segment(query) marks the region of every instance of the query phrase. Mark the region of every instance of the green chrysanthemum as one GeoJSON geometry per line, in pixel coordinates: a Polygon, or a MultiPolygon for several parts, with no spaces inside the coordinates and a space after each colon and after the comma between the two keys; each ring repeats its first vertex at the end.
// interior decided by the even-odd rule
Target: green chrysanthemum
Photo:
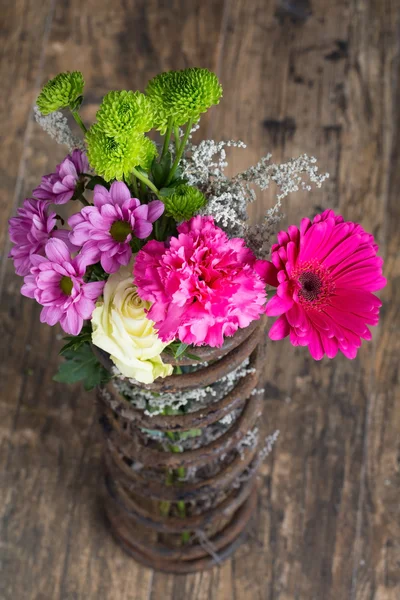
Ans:
{"type": "Polygon", "coordinates": [[[131,176],[132,169],[139,166],[146,170],[149,170],[154,157],[157,153],[156,147],[152,141],[143,134],[137,134],[117,139],[108,135],[96,124],[90,128],[86,135],[89,163],[95,171],[107,181],[114,179],[122,180],[124,176],[127,178],[131,176]]]}
{"type": "Polygon", "coordinates": [[[72,72],[65,72],[61,73],[46,83],[37,99],[37,104],[40,111],[43,115],[47,115],[57,110],[68,107],[72,107],[83,93],[84,83],[83,75],[79,70],[72,72]]]}
{"type": "Polygon", "coordinates": [[[108,135],[116,138],[125,137],[133,132],[142,133],[149,131],[154,125],[154,117],[153,106],[150,100],[143,93],[122,90],[124,91],[111,91],[104,97],[97,115],[97,121],[102,130],[108,135]]]}
{"type": "Polygon", "coordinates": [[[180,71],[172,71],[160,74],[151,80],[148,85],[146,91],[154,106],[156,114],[156,124],[161,133],[165,133],[169,117],[173,117],[174,124],[181,126],[190,120],[197,121],[202,113],[206,112],[212,105],[218,104],[222,94],[222,88],[216,75],[207,69],[195,68],[190,68],[180,71]]]}
{"type": "Polygon", "coordinates": [[[187,220],[196,214],[206,203],[206,199],[202,192],[198,189],[189,185],[181,184],[174,191],[174,193],[162,199],[165,205],[165,213],[167,216],[171,216],[178,222],[187,220]]]}

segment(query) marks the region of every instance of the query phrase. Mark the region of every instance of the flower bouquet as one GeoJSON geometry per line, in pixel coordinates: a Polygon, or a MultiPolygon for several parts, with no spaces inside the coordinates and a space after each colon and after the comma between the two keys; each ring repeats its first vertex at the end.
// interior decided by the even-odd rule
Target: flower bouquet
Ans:
{"type": "Polygon", "coordinates": [[[25,278],[21,293],[42,305],[40,320],[50,325],[59,323],[67,335],[61,353],[65,359],[54,379],[68,384],[82,379],[85,389],[98,388],[99,422],[103,425],[105,448],[105,511],[114,535],[129,553],[143,563],[166,571],[185,572],[203,569],[220,562],[241,543],[255,507],[258,466],[271,449],[278,432],[262,439],[258,427],[263,390],[256,387],[262,361],[265,317],[278,317],[268,332],[271,341],[288,337],[294,346],[307,346],[314,359],[333,358],[339,351],[352,360],[363,340],[371,337],[368,325],[377,325],[380,302],[372,293],[386,285],[374,238],[360,226],[329,210],[280,232],[271,246],[271,238],[281,218],[281,202],[289,193],[321,186],[328,175],[319,175],[314,159],[304,155],[279,165],[271,163],[269,154],[254,166],[229,178],[225,173],[227,148],[246,148],[242,142],[191,141],[202,113],[219,103],[223,91],[217,77],[207,69],[191,68],[159,74],[149,82],[145,92],[111,91],[102,100],[94,123],[87,129],[80,115],[84,84],[81,72],[63,72],[43,86],[35,108],[36,121],[58,142],[68,146],[69,154],[39,185],[10,221],[11,254],[17,274],[25,278]],[[277,189],[276,203],[255,226],[248,221],[247,207],[256,198],[254,188],[267,189],[273,182],[277,189]],[[75,136],[62,109],[68,109],[83,133],[83,139],[75,136]],[[59,214],[61,204],[74,209],[68,218],[59,214]],[[158,132],[154,142],[148,132],[158,132]]]}

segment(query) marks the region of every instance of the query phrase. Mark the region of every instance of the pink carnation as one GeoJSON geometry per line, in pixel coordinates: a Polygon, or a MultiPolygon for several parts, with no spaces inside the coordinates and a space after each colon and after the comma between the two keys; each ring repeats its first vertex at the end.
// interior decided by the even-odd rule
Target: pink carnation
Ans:
{"type": "Polygon", "coordinates": [[[153,303],[148,315],[154,322],[162,341],[169,341],[177,337],[184,343],[198,345],[207,344],[214,347],[223,345],[224,336],[232,336],[238,328],[246,327],[264,312],[266,300],[265,281],[266,272],[269,268],[267,261],[258,261],[240,238],[229,239],[223,230],[216,226],[212,217],[197,216],[177,227],[180,236],[171,238],[168,245],[155,241],[149,241],[137,255],[134,268],[135,283],[142,298],[153,303]]]}
{"type": "Polygon", "coordinates": [[[76,187],[80,180],[82,174],[87,172],[89,168],[87,156],[83,151],[76,149],[61,162],[56,168],[56,172],[43,176],[40,185],[32,192],[35,198],[56,204],[66,204],[74,195],[76,187]]]}
{"type": "Polygon", "coordinates": [[[68,237],[69,231],[56,229],[56,212],[48,212],[48,206],[46,202],[32,199],[26,199],[22,207],[18,209],[17,216],[9,219],[9,234],[11,241],[14,245],[10,252],[10,256],[13,260],[16,273],[21,276],[27,275],[30,271],[32,264],[31,258],[33,254],[44,255],[44,249],[47,242],[51,237],[62,239],[69,244],[68,237]]]}
{"type": "Polygon", "coordinates": [[[114,182],[109,191],[105,187],[98,185],[94,187],[94,206],[86,207],[69,219],[69,224],[73,229],[70,235],[71,243],[82,247],[84,253],[89,251],[95,258],[94,262],[100,261],[103,268],[107,273],[115,273],[121,265],[127,265],[132,255],[131,242],[133,236],[143,239],[150,235],[153,228],[152,223],[164,212],[164,204],[160,201],[153,201],[148,204],[141,205],[138,199],[132,198],[128,187],[122,182],[114,182]]]}
{"type": "Polygon", "coordinates": [[[35,298],[43,307],[40,318],[41,322],[54,325],[59,321],[64,331],[72,335],[78,335],[82,328],[84,320],[90,319],[95,306],[95,302],[102,292],[104,282],[97,282],[85,283],[83,279],[87,265],[86,258],[81,254],[72,260],[67,246],[62,240],[52,239],[45,245],[46,257],[36,255],[32,257],[33,266],[30,274],[25,277],[25,284],[21,290],[22,294],[31,298],[35,298]]]}
{"type": "Polygon", "coordinates": [[[290,226],[287,233],[283,231],[278,234],[278,243],[272,247],[272,260],[267,276],[268,283],[277,287],[277,293],[267,304],[267,316],[279,316],[269,332],[270,339],[277,340],[289,335],[292,345],[308,346],[312,357],[319,361],[325,354],[332,359],[339,350],[348,358],[355,358],[362,339],[372,338],[367,325],[377,325],[381,301],[371,293],[380,289],[387,283],[382,274],[383,260],[376,255],[378,248],[372,235],[366,232],[359,224],[348,222],[331,210],[327,210],[314,218],[313,223],[308,219],[302,219],[300,230],[294,226],[290,226]]]}

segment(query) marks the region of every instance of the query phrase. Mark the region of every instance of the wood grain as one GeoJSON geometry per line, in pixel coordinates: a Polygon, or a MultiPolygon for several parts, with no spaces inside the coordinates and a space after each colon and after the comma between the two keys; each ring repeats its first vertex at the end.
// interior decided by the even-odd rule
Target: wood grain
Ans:
{"type": "MultiPolygon", "coordinates": [[[[0,449],[0,598],[6,600],[182,600],[188,596],[195,600],[394,600],[400,597],[399,460],[399,285],[400,89],[399,80],[400,0],[277,1],[267,0],[170,0],[62,1],[2,0],[2,107],[0,118],[3,142],[0,158],[0,243],[2,250],[0,449]],[[65,154],[32,122],[31,107],[41,83],[61,70],[82,69],[88,86],[83,117],[93,119],[100,97],[110,88],[140,89],[158,71],[190,65],[206,66],[218,72],[224,87],[224,101],[202,122],[202,134],[218,139],[243,138],[249,148],[232,152],[230,168],[236,170],[254,162],[269,150],[277,161],[305,152],[318,156],[320,167],[332,175],[322,190],[290,196],[284,208],[290,223],[330,206],[374,232],[386,261],[387,288],[383,292],[382,319],[372,342],[362,348],[355,362],[340,358],[315,364],[303,349],[292,348],[287,342],[268,344],[265,366],[265,431],[281,430],[278,446],[264,466],[256,526],[248,543],[223,567],[198,575],[175,577],[140,568],[116,546],[105,527],[99,501],[101,447],[93,395],[84,393],[79,386],[68,388],[52,382],[59,346],[54,329],[40,325],[38,307],[19,295],[20,282],[7,259],[6,221],[47,171],[65,154]]],[[[273,191],[264,194],[251,215],[256,219],[273,203],[273,191]]]]}

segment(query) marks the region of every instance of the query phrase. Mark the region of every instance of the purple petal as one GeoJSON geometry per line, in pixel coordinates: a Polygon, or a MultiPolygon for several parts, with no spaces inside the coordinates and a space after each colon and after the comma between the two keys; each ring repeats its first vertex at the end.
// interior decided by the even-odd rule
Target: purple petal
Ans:
{"type": "Polygon", "coordinates": [[[165,207],[164,203],[158,200],[154,200],[156,201],[152,201],[147,205],[148,207],[148,215],[147,220],[151,222],[152,223],[160,217],[163,213],[165,209],[165,207]]]}
{"type": "Polygon", "coordinates": [[[74,305],[71,305],[67,312],[61,317],[60,322],[61,326],[66,333],[73,335],[78,335],[82,328],[83,324],[83,320],[81,316],[77,312],[74,305]]]}
{"type": "Polygon", "coordinates": [[[60,265],[64,262],[68,262],[71,260],[70,253],[66,244],[61,240],[55,238],[51,238],[47,243],[45,249],[46,254],[50,261],[60,264],[60,265]]]}
{"type": "Polygon", "coordinates": [[[110,188],[110,195],[112,199],[114,204],[122,205],[124,201],[129,200],[131,196],[129,189],[124,182],[115,181],[110,188]]]}
{"type": "Polygon", "coordinates": [[[134,233],[139,239],[143,239],[147,237],[151,234],[153,228],[151,223],[148,222],[143,220],[136,220],[135,223],[134,229],[134,233]]]}

